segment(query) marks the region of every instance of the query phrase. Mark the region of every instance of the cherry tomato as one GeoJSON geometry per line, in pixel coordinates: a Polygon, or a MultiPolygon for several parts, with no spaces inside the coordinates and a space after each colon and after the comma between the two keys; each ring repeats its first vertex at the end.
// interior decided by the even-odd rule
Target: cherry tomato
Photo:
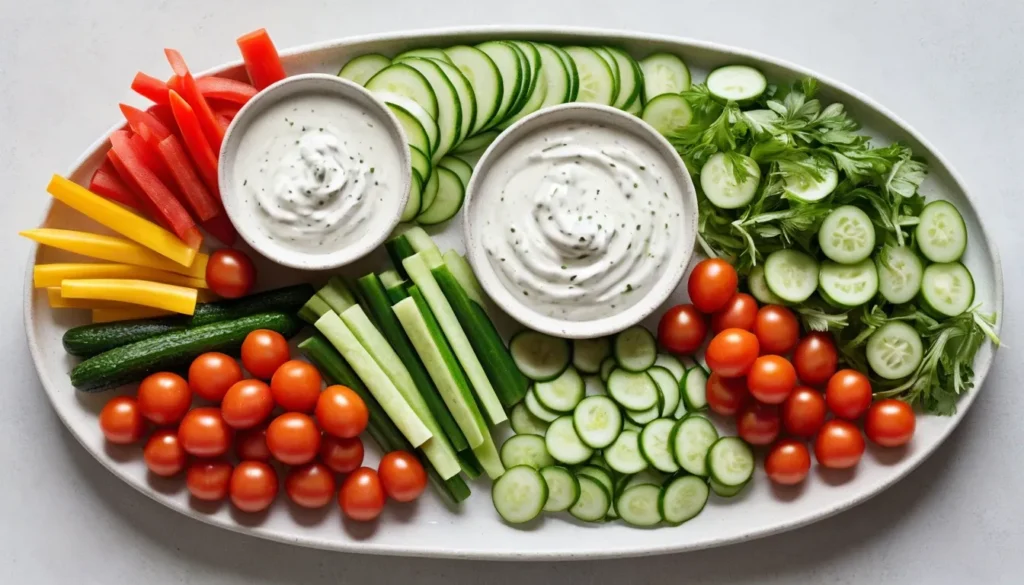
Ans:
{"type": "Polygon", "coordinates": [[[235,507],[246,512],[259,512],[269,507],[276,497],[278,490],[278,478],[274,470],[266,463],[254,461],[243,461],[236,466],[231,475],[229,486],[230,498],[235,507]]]}
{"type": "Polygon", "coordinates": [[[799,379],[803,382],[810,385],[817,385],[825,383],[836,372],[838,361],[838,354],[833,340],[830,334],[823,332],[812,332],[805,336],[797,345],[793,353],[793,361],[799,379]]]}
{"type": "Polygon", "coordinates": [[[236,429],[243,429],[255,427],[264,421],[271,413],[274,407],[274,401],[271,389],[267,384],[259,380],[249,379],[235,383],[224,396],[221,406],[222,415],[226,423],[236,429]]]}
{"type": "Polygon", "coordinates": [[[178,436],[185,451],[194,456],[210,458],[218,457],[226,453],[230,445],[231,439],[231,429],[224,420],[219,409],[215,407],[203,407],[190,410],[182,420],[178,429],[178,436]]]}
{"type": "Polygon", "coordinates": [[[233,469],[231,464],[224,461],[196,461],[189,465],[186,475],[186,484],[192,496],[200,500],[209,501],[220,501],[227,497],[229,490],[229,484],[233,469]]]}
{"type": "Polygon", "coordinates": [[[346,516],[352,520],[361,521],[369,521],[378,517],[383,509],[385,502],[385,493],[377,472],[367,467],[361,467],[349,475],[344,481],[338,496],[339,505],[346,516]]]}
{"type": "Polygon", "coordinates": [[[248,460],[265,462],[269,462],[271,458],[271,454],[267,445],[266,438],[266,427],[259,427],[244,430],[237,433],[235,443],[235,452],[237,457],[242,461],[248,460]]]}
{"type": "Polygon", "coordinates": [[[327,433],[338,437],[349,438],[358,436],[366,427],[369,417],[369,413],[364,401],[354,391],[347,387],[339,385],[335,385],[327,388],[320,394],[316,405],[315,416],[321,428],[327,433]]]}
{"type": "Polygon", "coordinates": [[[759,355],[759,345],[756,337],[751,333],[741,329],[731,328],[718,333],[711,341],[705,353],[705,358],[710,370],[724,377],[738,377],[745,376],[759,355]]]}
{"type": "Polygon", "coordinates": [[[146,423],[136,400],[125,396],[113,398],[106,403],[100,413],[99,418],[100,427],[107,441],[117,444],[132,444],[141,439],[146,429],[146,423]]]}
{"type": "Polygon", "coordinates": [[[678,354],[691,354],[697,351],[703,343],[708,331],[707,318],[691,304],[680,304],[672,307],[666,311],[659,322],[658,331],[658,339],[660,344],[670,352],[678,354]]]}
{"type": "Polygon", "coordinates": [[[809,451],[805,444],[793,439],[784,439],[772,445],[765,459],[765,471],[771,481],[783,485],[793,485],[798,484],[806,478],[811,462],[809,451]]]}
{"type": "Polygon", "coordinates": [[[322,463],[312,462],[305,465],[292,468],[286,477],[285,484],[285,490],[290,499],[299,506],[307,508],[320,508],[328,504],[335,497],[336,484],[334,472],[322,463]]]}
{"type": "Polygon", "coordinates": [[[747,406],[737,414],[736,423],[738,435],[750,445],[769,445],[778,437],[781,425],[778,406],[754,403],[747,406]]]}
{"type": "Polygon", "coordinates": [[[697,309],[704,313],[712,313],[724,307],[737,292],[738,282],[738,276],[736,271],[727,261],[717,258],[709,258],[698,263],[691,274],[688,281],[688,293],[691,301],[697,309]]]}
{"type": "Polygon", "coordinates": [[[846,369],[836,372],[829,380],[825,394],[825,399],[829,408],[837,417],[849,420],[859,419],[870,408],[872,397],[872,389],[870,381],[864,374],[851,369],[846,369]]]}
{"type": "Polygon", "coordinates": [[[272,377],[270,386],[274,401],[281,407],[287,411],[312,412],[316,405],[321,391],[322,378],[317,368],[308,362],[297,360],[292,360],[284,363],[276,370],[272,377]]]}
{"type": "Polygon", "coordinates": [[[749,395],[744,378],[724,378],[715,372],[709,376],[706,386],[706,399],[711,410],[718,414],[725,416],[732,416],[738,413],[749,399],[749,395]]]}
{"type": "Polygon", "coordinates": [[[188,382],[192,392],[204,399],[219,404],[231,386],[243,379],[243,372],[235,359],[225,354],[217,352],[208,352],[197,357],[190,366],[188,373],[188,382]]]}
{"type": "Polygon", "coordinates": [[[715,334],[729,328],[736,328],[751,331],[754,327],[756,318],[758,314],[758,304],[754,297],[745,293],[737,293],[727,302],[725,306],[714,313],[711,320],[711,328],[715,334]]]}
{"type": "Polygon", "coordinates": [[[180,376],[174,373],[166,372],[159,372],[146,377],[140,384],[138,391],[137,398],[139,409],[143,416],[155,424],[160,425],[166,425],[177,423],[188,411],[191,405],[192,395],[187,382],[180,376]]]}
{"type": "Polygon", "coordinates": [[[783,425],[787,433],[804,438],[814,437],[824,423],[827,411],[826,403],[823,394],[806,386],[796,387],[783,404],[781,410],[783,425]]]}
{"type": "Polygon", "coordinates": [[[250,292],[256,279],[256,270],[251,260],[242,252],[228,248],[215,250],[210,256],[206,269],[206,280],[211,290],[218,295],[225,298],[238,298],[244,296],[250,292]]]}
{"type": "Polygon", "coordinates": [[[349,473],[360,467],[364,457],[364,447],[360,437],[340,438],[326,433],[322,439],[319,455],[324,464],[337,473],[349,473]]]}
{"type": "Polygon", "coordinates": [[[185,465],[187,456],[175,432],[170,429],[159,429],[152,434],[146,444],[143,451],[144,460],[149,470],[154,474],[165,477],[171,477],[181,472],[185,465]]]}
{"type": "Polygon", "coordinates": [[[795,369],[788,359],[776,355],[764,355],[757,358],[747,374],[747,387],[753,397],[764,404],[779,404],[785,401],[796,386],[796,374],[795,369]]]}
{"type": "Polygon", "coordinates": [[[277,369],[290,359],[290,352],[287,341],[280,333],[271,330],[259,329],[249,333],[243,342],[241,349],[241,358],[243,366],[254,376],[261,379],[269,380],[277,369]]]}
{"type": "Polygon", "coordinates": [[[788,308],[777,305],[767,305],[758,311],[752,329],[758,339],[762,353],[782,355],[792,351],[799,341],[799,323],[793,312],[788,308]]]}
{"type": "Polygon", "coordinates": [[[409,502],[418,498],[426,488],[427,480],[427,475],[420,461],[413,455],[404,451],[393,451],[384,455],[378,466],[378,473],[385,492],[390,498],[400,502],[409,502]]]}
{"type": "Polygon", "coordinates": [[[289,465],[301,465],[309,462],[315,457],[320,446],[320,431],[311,417],[301,413],[285,413],[274,419],[267,428],[266,441],[271,454],[278,460],[289,465]]]}
{"type": "Polygon", "coordinates": [[[852,467],[857,465],[865,449],[865,442],[859,429],[853,424],[844,420],[834,419],[826,422],[822,427],[815,440],[814,449],[815,457],[819,463],[825,467],[835,469],[843,469],[852,467]]]}
{"type": "Polygon", "coordinates": [[[916,417],[912,409],[907,403],[894,399],[885,399],[873,404],[868,411],[865,421],[865,431],[869,439],[880,446],[889,447],[901,446],[909,442],[913,436],[916,425],[916,417]]]}

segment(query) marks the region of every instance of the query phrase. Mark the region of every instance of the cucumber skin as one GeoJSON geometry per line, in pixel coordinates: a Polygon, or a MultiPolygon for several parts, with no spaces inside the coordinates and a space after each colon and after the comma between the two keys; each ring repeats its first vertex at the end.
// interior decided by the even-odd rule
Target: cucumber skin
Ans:
{"type": "Polygon", "coordinates": [[[281,311],[289,313],[300,309],[315,293],[313,287],[307,283],[258,293],[237,299],[197,304],[195,313],[192,317],[178,316],[87,325],[72,328],[65,332],[62,340],[65,351],[75,356],[88,358],[119,347],[171,332],[236,319],[255,314],[281,311]]]}
{"type": "Polygon", "coordinates": [[[81,392],[96,392],[141,380],[150,374],[160,371],[182,369],[200,354],[211,351],[219,351],[231,354],[237,354],[246,336],[252,331],[258,329],[270,329],[290,338],[302,328],[302,323],[294,314],[279,312],[252,315],[229,321],[209,324],[184,330],[173,331],[113,349],[87,359],[76,366],[71,373],[71,383],[81,392]]]}

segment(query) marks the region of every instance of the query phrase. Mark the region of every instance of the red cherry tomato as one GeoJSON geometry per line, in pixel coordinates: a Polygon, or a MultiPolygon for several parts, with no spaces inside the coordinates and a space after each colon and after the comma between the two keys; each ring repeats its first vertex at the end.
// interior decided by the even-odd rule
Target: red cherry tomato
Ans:
{"type": "Polygon", "coordinates": [[[364,447],[360,437],[340,438],[326,433],[322,439],[319,454],[324,464],[334,471],[340,473],[349,473],[360,467],[364,457],[364,447]]]}
{"type": "Polygon", "coordinates": [[[795,389],[782,405],[781,412],[784,429],[790,434],[804,438],[813,437],[819,430],[825,421],[827,410],[825,399],[821,393],[809,387],[803,386],[795,389]]]}
{"type": "Polygon", "coordinates": [[[250,332],[243,342],[241,349],[241,359],[244,366],[252,375],[260,379],[269,380],[277,369],[290,359],[290,350],[286,339],[279,332],[263,329],[250,332]]]}
{"type": "Polygon", "coordinates": [[[872,389],[870,381],[864,374],[851,369],[846,369],[836,372],[829,380],[825,394],[826,402],[829,408],[837,417],[849,420],[857,420],[866,413],[871,404],[872,396],[872,389]]]}
{"type": "Polygon", "coordinates": [[[339,437],[348,438],[355,437],[362,433],[368,423],[369,413],[365,403],[354,390],[338,384],[327,388],[319,395],[315,412],[316,419],[324,432],[339,437]]]}
{"type": "Polygon", "coordinates": [[[248,460],[265,462],[269,462],[271,458],[271,454],[267,445],[266,438],[266,427],[259,427],[241,431],[237,433],[235,443],[235,452],[237,457],[243,461],[248,460]]]}
{"type": "Polygon", "coordinates": [[[178,430],[178,437],[184,450],[195,457],[214,458],[225,454],[230,446],[231,438],[231,429],[223,419],[220,409],[213,407],[204,407],[194,409],[187,413],[180,423],[178,430]]]}
{"type": "Polygon", "coordinates": [[[749,395],[744,378],[724,378],[715,372],[709,376],[706,386],[706,397],[708,405],[713,412],[725,416],[732,416],[738,413],[749,399],[749,395]]]}
{"type": "Polygon", "coordinates": [[[769,445],[778,437],[781,425],[779,411],[777,406],[754,403],[748,405],[738,413],[736,418],[737,434],[750,445],[769,445]]]}
{"type": "Polygon", "coordinates": [[[378,467],[378,473],[385,493],[391,498],[400,502],[408,502],[417,499],[426,488],[427,480],[427,475],[420,461],[413,455],[404,451],[393,451],[388,453],[382,458],[378,467]]]}
{"type": "Polygon", "coordinates": [[[732,297],[736,294],[738,285],[738,276],[736,270],[727,262],[719,258],[709,258],[698,263],[691,274],[688,281],[688,291],[689,297],[696,308],[704,313],[712,313],[724,307],[732,297]]]}
{"type": "Polygon", "coordinates": [[[274,419],[267,428],[266,441],[271,454],[278,460],[288,465],[302,465],[314,459],[319,449],[321,438],[320,431],[311,417],[301,413],[285,413],[274,419]]]}
{"type": "Polygon", "coordinates": [[[658,333],[659,343],[668,351],[677,354],[691,354],[697,351],[703,343],[708,331],[707,318],[691,304],[680,304],[672,307],[666,311],[659,322],[658,333]]]}
{"type": "Polygon", "coordinates": [[[225,298],[237,298],[247,295],[251,290],[256,279],[256,270],[251,260],[242,252],[228,248],[215,250],[210,256],[206,269],[206,280],[211,290],[218,295],[225,298]]]}
{"type": "Polygon", "coordinates": [[[762,352],[770,354],[784,355],[793,350],[799,340],[799,323],[793,312],[788,308],[777,305],[768,305],[758,310],[753,327],[753,331],[757,337],[762,352]]]}
{"type": "Polygon", "coordinates": [[[271,389],[267,384],[259,380],[250,379],[240,381],[233,385],[224,396],[221,406],[222,415],[226,423],[236,429],[244,429],[254,427],[265,421],[275,407],[271,389]]]}
{"type": "Polygon", "coordinates": [[[187,486],[192,496],[200,500],[209,501],[220,501],[227,497],[229,490],[229,484],[233,469],[231,464],[223,461],[195,461],[188,468],[186,475],[187,486]]]}
{"type": "Polygon", "coordinates": [[[219,404],[230,387],[243,379],[242,370],[234,358],[219,352],[208,352],[197,357],[190,366],[188,374],[188,382],[192,392],[204,399],[219,404]]]}
{"type": "Polygon", "coordinates": [[[838,354],[833,340],[830,334],[823,332],[812,332],[805,336],[797,345],[793,354],[793,361],[798,377],[804,384],[817,385],[825,383],[836,372],[838,361],[838,354]]]}
{"type": "Polygon", "coordinates": [[[913,436],[916,425],[916,417],[913,410],[907,403],[894,399],[885,399],[875,403],[869,408],[865,421],[865,432],[870,440],[883,447],[896,447],[901,446],[909,442],[913,436]]]}
{"type": "Polygon", "coordinates": [[[715,334],[729,328],[736,328],[751,331],[754,327],[758,312],[758,304],[754,297],[745,293],[737,293],[727,302],[725,306],[714,313],[711,320],[711,328],[715,334]]]}
{"type": "Polygon", "coordinates": [[[358,521],[370,521],[375,519],[380,515],[385,503],[385,494],[379,477],[376,471],[367,467],[362,467],[350,474],[344,481],[339,492],[338,501],[343,512],[348,518],[358,521]]]}
{"type": "Polygon", "coordinates": [[[731,328],[718,333],[711,341],[705,353],[705,358],[710,370],[724,377],[738,377],[745,376],[759,355],[759,345],[756,337],[751,333],[742,329],[731,328]]]}
{"type": "Polygon", "coordinates": [[[302,507],[309,508],[320,508],[328,504],[335,497],[336,484],[333,471],[323,464],[318,462],[312,462],[305,465],[292,468],[286,477],[285,484],[286,493],[293,502],[302,507]]]}
{"type": "Polygon", "coordinates": [[[854,467],[859,463],[865,448],[865,442],[859,429],[853,424],[844,420],[834,419],[826,422],[822,427],[815,440],[814,448],[816,460],[825,467],[835,469],[842,469],[854,467]]]}
{"type": "Polygon", "coordinates": [[[169,429],[159,429],[152,434],[144,447],[143,456],[148,469],[154,474],[165,477],[171,477],[181,472],[186,462],[186,453],[174,431],[169,429]]]}
{"type": "Polygon", "coordinates": [[[306,412],[312,412],[316,405],[320,394],[323,380],[317,368],[310,363],[298,360],[290,360],[281,365],[273,374],[270,386],[274,401],[282,408],[287,411],[306,412]]]}
{"type": "Polygon", "coordinates": [[[231,475],[229,486],[229,493],[232,503],[240,510],[247,512],[259,512],[264,510],[272,504],[278,492],[278,478],[274,470],[267,463],[252,461],[243,461],[236,466],[231,475]]]}
{"type": "Polygon", "coordinates": [[[136,400],[129,397],[121,396],[109,400],[100,412],[99,419],[100,427],[107,441],[117,444],[131,444],[140,440],[145,432],[146,428],[146,422],[140,411],[136,400]]]}
{"type": "Polygon", "coordinates": [[[751,395],[760,402],[767,404],[779,404],[785,401],[796,386],[796,372],[792,364],[785,358],[775,355],[764,355],[757,358],[747,374],[747,386],[751,395]]]}
{"type": "Polygon", "coordinates": [[[811,462],[809,451],[804,443],[791,439],[784,439],[772,445],[765,459],[765,471],[771,481],[783,485],[794,485],[800,483],[806,478],[811,462]]]}
{"type": "Polygon", "coordinates": [[[143,416],[155,424],[160,425],[168,425],[179,422],[191,406],[192,395],[187,382],[180,376],[174,373],[166,372],[153,373],[144,379],[139,386],[137,397],[139,409],[143,416]]]}

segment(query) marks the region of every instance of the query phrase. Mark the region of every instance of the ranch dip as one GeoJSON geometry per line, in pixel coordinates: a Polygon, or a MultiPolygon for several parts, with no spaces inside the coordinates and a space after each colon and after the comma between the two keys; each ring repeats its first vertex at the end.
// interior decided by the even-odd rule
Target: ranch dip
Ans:
{"type": "Polygon", "coordinates": [[[642,299],[666,269],[666,265],[690,229],[679,225],[683,214],[683,198],[669,162],[650,143],[624,130],[594,123],[566,122],[543,127],[515,142],[494,164],[477,191],[481,199],[474,204],[473,229],[495,273],[517,300],[542,315],[562,320],[579,321],[598,319],[621,313],[642,299]]]}

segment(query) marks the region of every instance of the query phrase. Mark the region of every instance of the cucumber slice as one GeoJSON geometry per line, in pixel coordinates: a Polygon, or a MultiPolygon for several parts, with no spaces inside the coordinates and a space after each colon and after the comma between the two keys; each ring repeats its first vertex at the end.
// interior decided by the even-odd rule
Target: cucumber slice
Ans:
{"type": "Polygon", "coordinates": [[[665,136],[672,136],[682,129],[689,125],[693,118],[693,112],[688,102],[680,94],[662,94],[649,101],[643,108],[640,117],[661,134],[665,136]]]}
{"type": "Polygon", "coordinates": [[[595,52],[604,60],[612,74],[613,84],[612,93],[613,97],[613,101],[610,105],[617,108],[621,86],[619,65],[614,57],[607,47],[599,46],[590,48],[595,52]]]}
{"type": "Polygon", "coordinates": [[[526,103],[514,114],[513,114],[496,127],[500,129],[506,129],[522,118],[539,110],[542,106],[547,96],[547,79],[541,75],[538,81],[532,92],[528,97],[526,103]]]}
{"type": "Polygon", "coordinates": [[[731,498],[736,496],[743,491],[750,482],[744,483],[737,486],[726,486],[717,482],[714,478],[710,478],[708,483],[712,492],[721,497],[726,498],[731,498]]]}
{"type": "Polygon", "coordinates": [[[660,409],[660,416],[666,417],[673,416],[680,402],[680,386],[678,382],[669,370],[656,366],[652,366],[647,372],[656,383],[661,394],[660,409]]]}
{"type": "Polygon", "coordinates": [[[524,330],[514,335],[509,344],[509,350],[518,369],[527,377],[535,381],[541,382],[555,379],[570,366],[572,350],[569,341],[530,330],[524,330]]]}
{"type": "Polygon", "coordinates": [[[879,280],[879,292],[889,303],[900,304],[911,301],[919,292],[922,284],[924,267],[922,261],[912,249],[906,246],[899,246],[885,245],[875,257],[879,280]]]}
{"type": "Polygon", "coordinates": [[[702,167],[699,176],[701,187],[705,195],[712,204],[721,209],[737,209],[748,205],[753,199],[757,191],[761,175],[757,162],[749,157],[736,153],[725,154],[720,152],[711,156],[702,167]],[[741,164],[746,173],[742,181],[737,180],[735,164],[741,164]]]}
{"type": "Polygon", "coordinates": [[[965,251],[967,243],[967,228],[959,211],[949,202],[940,200],[932,202],[925,206],[919,217],[919,222],[915,230],[915,240],[923,255],[930,261],[940,263],[952,262],[960,259],[965,251]]]}
{"type": "Polygon", "coordinates": [[[603,383],[607,383],[609,377],[610,377],[611,372],[618,366],[613,356],[609,356],[602,361],[600,369],[600,377],[603,383]]]}
{"type": "Polygon", "coordinates": [[[430,85],[436,100],[438,113],[435,117],[439,130],[439,139],[438,146],[432,157],[432,163],[436,164],[461,139],[462,119],[461,103],[454,86],[436,60],[417,57],[411,57],[401,62],[420,72],[430,85]]]}
{"type": "Polygon", "coordinates": [[[593,464],[589,464],[579,467],[575,472],[580,475],[585,475],[598,481],[607,489],[610,494],[614,494],[614,483],[612,477],[607,469],[593,464]]]}
{"type": "Polygon", "coordinates": [[[921,290],[921,297],[927,309],[940,315],[950,317],[959,315],[969,309],[974,300],[975,292],[974,280],[970,272],[959,262],[946,263],[929,265],[924,271],[921,290]]]}
{"type": "Polygon", "coordinates": [[[637,433],[641,432],[643,427],[637,424],[632,421],[627,417],[623,423],[623,430],[626,431],[626,430],[633,431],[637,433]]]}
{"type": "Polygon", "coordinates": [[[663,519],[668,523],[678,525],[697,516],[703,509],[709,498],[709,490],[708,483],[696,476],[690,475],[684,475],[675,478],[668,482],[662,489],[659,502],[659,511],[663,519]]]}
{"type": "Polygon", "coordinates": [[[430,83],[421,72],[405,63],[395,63],[381,70],[366,83],[366,89],[375,92],[382,92],[402,96],[412,100],[421,106],[433,120],[438,120],[438,100],[430,83]]]}
{"type": "Polygon", "coordinates": [[[624,110],[627,113],[631,114],[635,116],[640,117],[643,111],[644,106],[641,99],[638,99],[631,105],[624,110]]]}
{"type": "Polygon", "coordinates": [[[418,48],[402,52],[394,58],[394,61],[400,61],[411,58],[425,58],[434,59],[446,62],[451,62],[449,58],[443,50],[435,48],[418,48]]]}
{"type": "Polygon", "coordinates": [[[575,430],[572,416],[562,416],[551,423],[544,438],[547,450],[557,461],[570,465],[582,464],[593,455],[593,450],[581,441],[575,430]]]}
{"type": "Polygon", "coordinates": [[[339,72],[338,76],[349,80],[361,86],[363,86],[375,75],[381,70],[391,65],[392,61],[384,55],[373,53],[357,56],[344,65],[339,72]]]}
{"type": "MultiPolygon", "coordinates": [[[[527,106],[534,97],[543,77],[541,70],[541,57],[539,51],[533,43],[522,41],[508,41],[521,53],[524,75],[524,81],[521,90],[519,102],[510,110],[509,117],[517,119],[523,116],[527,106]]],[[[537,108],[544,99],[540,99],[533,107],[537,108]]]]}
{"type": "Polygon", "coordinates": [[[674,55],[666,53],[655,53],[639,61],[643,74],[644,92],[645,99],[649,101],[660,95],[667,94],[677,94],[689,89],[691,84],[691,77],[689,69],[683,61],[674,55]]]}
{"type": "Polygon", "coordinates": [[[709,452],[712,446],[719,438],[717,430],[711,422],[703,416],[692,415],[683,418],[677,422],[670,437],[670,444],[676,461],[682,469],[694,475],[705,477],[709,475],[707,460],[709,452]]]}
{"type": "Polygon", "coordinates": [[[788,249],[772,252],[766,259],[764,265],[766,284],[771,292],[785,301],[791,303],[803,302],[811,296],[817,288],[819,267],[817,262],[810,256],[797,250],[788,249]]]}
{"type": "Polygon", "coordinates": [[[655,405],[648,409],[641,411],[626,410],[625,412],[627,419],[639,426],[641,431],[644,426],[660,417],[662,409],[662,405],[659,392],[659,401],[655,405]]]}
{"type": "Polygon", "coordinates": [[[679,465],[674,459],[670,444],[670,437],[677,421],[667,418],[659,418],[647,424],[641,433],[639,444],[642,455],[652,467],[666,473],[674,473],[679,470],[679,465]]]}
{"type": "MultiPolygon", "coordinates": [[[[403,107],[396,104],[388,103],[388,107],[401,125],[404,131],[411,150],[419,151],[421,154],[430,151],[431,145],[429,136],[418,118],[403,107]]],[[[429,176],[430,167],[429,162],[429,158],[425,159],[427,164],[425,168],[418,162],[414,151],[413,156],[413,168],[417,168],[417,163],[421,172],[421,178],[429,176]]]]}
{"type": "Polygon", "coordinates": [[[456,141],[456,145],[472,135],[475,128],[477,111],[476,97],[472,86],[461,70],[449,61],[435,60],[454,87],[460,103],[462,116],[462,122],[458,141],[456,141]]]}
{"type": "Polygon", "coordinates": [[[463,160],[453,156],[446,156],[439,161],[438,166],[449,170],[457,175],[464,188],[467,188],[473,172],[473,167],[463,160]]]}
{"type": "MultiPolygon", "coordinates": [[[[686,376],[682,384],[682,402],[685,406],[686,412],[696,412],[707,408],[706,389],[709,374],[700,366],[695,366],[687,370],[686,376]]],[[[680,418],[678,409],[676,413],[676,418],[680,418]]]]}
{"type": "Polygon", "coordinates": [[[498,126],[505,122],[519,111],[529,97],[533,75],[531,64],[525,52],[514,41],[501,41],[509,46],[514,52],[519,63],[521,74],[521,78],[515,98],[504,120],[498,126]]]}
{"type": "Polygon", "coordinates": [[[522,465],[526,465],[538,470],[548,466],[555,465],[555,461],[547,451],[544,438],[533,434],[513,435],[501,445],[500,458],[503,465],[507,468],[511,468],[522,465]]]}
{"type": "MultiPolygon", "coordinates": [[[[493,121],[501,104],[504,90],[502,78],[498,68],[492,59],[486,53],[474,47],[461,45],[446,49],[445,53],[468,81],[473,91],[477,110],[471,131],[469,136],[477,135],[493,121]]],[[[456,152],[462,151],[458,147],[456,152]]]]}
{"type": "Polygon", "coordinates": [[[575,429],[582,442],[594,449],[602,449],[612,444],[622,431],[622,416],[618,406],[611,400],[604,396],[590,396],[583,399],[576,408],[572,416],[575,429]]]}
{"type": "Polygon", "coordinates": [[[629,524],[642,527],[649,527],[657,525],[662,520],[659,508],[659,504],[661,493],[661,487],[643,484],[630,487],[624,490],[615,501],[615,508],[620,518],[629,524]]]}
{"type": "Polygon", "coordinates": [[[576,475],[580,488],[580,494],[576,502],[570,507],[569,511],[572,516],[578,519],[589,522],[598,522],[603,521],[609,509],[611,502],[611,494],[599,481],[587,475],[579,474],[576,475]]]}
{"type": "Polygon", "coordinates": [[[646,372],[631,372],[616,368],[610,375],[607,384],[609,396],[626,409],[639,412],[647,410],[657,405],[660,397],[660,392],[656,383],[646,372]]]}
{"type": "Polygon", "coordinates": [[[679,359],[669,354],[663,353],[659,353],[656,358],[655,362],[652,367],[660,367],[669,371],[678,384],[682,382],[686,374],[686,368],[679,359]]]}
{"type": "MultiPolygon", "coordinates": [[[[786,175],[784,181],[784,189],[787,197],[805,202],[819,201],[832,193],[838,185],[838,172],[833,163],[820,159],[815,161],[820,175],[819,179],[808,177],[806,173],[791,173],[786,175]]],[[[786,169],[786,162],[779,165],[782,170],[786,169]]]]}
{"type": "Polygon", "coordinates": [[[588,396],[607,396],[607,391],[604,383],[598,375],[587,375],[583,377],[585,384],[585,394],[588,396]]]}
{"type": "Polygon", "coordinates": [[[489,130],[476,135],[466,140],[455,148],[452,154],[458,154],[460,155],[477,152],[486,148],[497,138],[499,132],[495,130],[489,130]]]}
{"type": "Polygon", "coordinates": [[[874,262],[869,258],[855,264],[846,265],[828,261],[822,264],[819,273],[819,285],[823,298],[842,307],[855,307],[865,304],[872,299],[878,291],[878,273],[874,262]]]}
{"type": "Polygon", "coordinates": [[[580,497],[580,484],[577,478],[566,468],[559,466],[549,466],[539,470],[548,488],[548,496],[543,510],[547,512],[560,512],[570,509],[580,497]]]}
{"type": "Polygon", "coordinates": [[[548,498],[548,487],[542,475],[534,468],[527,466],[520,466],[509,469],[492,484],[492,501],[496,511],[507,522],[513,524],[525,523],[539,516],[542,512],[548,498]]]}
{"type": "Polygon", "coordinates": [[[579,86],[579,73],[575,63],[571,56],[563,48],[552,45],[548,45],[555,51],[565,67],[566,71],[569,76],[569,90],[566,96],[564,103],[568,103],[577,101],[579,86]]]}
{"type": "Polygon", "coordinates": [[[745,484],[752,477],[754,469],[754,458],[750,446],[744,441],[736,437],[722,437],[713,444],[707,454],[707,467],[711,476],[717,482],[725,486],[737,486],[745,484]]]}
{"type": "Polygon", "coordinates": [[[894,380],[903,378],[913,373],[923,360],[924,349],[921,337],[915,329],[903,321],[892,321],[885,324],[874,332],[869,338],[865,348],[866,357],[869,365],[874,372],[883,379],[894,380]]]}
{"type": "Polygon", "coordinates": [[[617,66],[619,77],[619,87],[614,107],[624,110],[640,98],[642,87],[642,79],[638,73],[639,69],[634,60],[623,50],[613,47],[605,47],[605,51],[613,58],[617,66]]]}
{"type": "MultiPolygon", "coordinates": [[[[426,135],[428,144],[425,153],[432,154],[436,151],[439,143],[439,130],[435,119],[417,102],[405,96],[384,91],[373,92],[377,98],[389,105],[390,109],[395,110],[394,106],[400,107],[417,121],[426,135]]],[[[412,138],[407,138],[412,144],[412,138]]],[[[403,65],[414,72],[415,70],[403,65]]],[[[420,144],[413,144],[419,148],[420,144]]]]}
{"type": "Polygon", "coordinates": [[[575,368],[581,372],[589,374],[596,374],[600,372],[602,363],[611,353],[611,345],[608,338],[597,338],[595,339],[578,339],[573,341],[573,364],[575,368]]]}
{"type": "Polygon", "coordinates": [[[617,494],[621,494],[624,490],[637,485],[651,485],[659,487],[663,485],[665,478],[664,474],[652,468],[647,468],[637,473],[624,478],[618,487],[617,494]]]}
{"type": "Polygon", "coordinates": [[[781,305],[786,304],[784,300],[773,293],[768,286],[765,277],[764,265],[757,265],[752,268],[747,278],[747,285],[750,292],[760,303],[765,304],[781,305]]]}
{"type": "Polygon", "coordinates": [[[585,382],[575,368],[567,367],[559,377],[553,380],[542,382],[537,382],[534,386],[534,392],[539,402],[550,411],[562,413],[569,413],[578,405],[585,395],[585,382]]]}
{"type": "Polygon", "coordinates": [[[545,423],[550,423],[559,418],[560,414],[549,410],[538,401],[533,387],[530,387],[528,390],[523,402],[528,412],[545,423]]]}
{"type": "Polygon", "coordinates": [[[763,74],[755,68],[743,65],[730,65],[717,68],[708,75],[705,83],[712,96],[724,102],[735,102],[741,104],[749,104],[761,96],[767,88],[767,80],[763,74]]]}
{"type": "Polygon", "coordinates": [[[860,208],[850,205],[843,205],[832,210],[822,223],[818,233],[818,239],[822,252],[827,257],[835,262],[842,264],[857,264],[870,256],[874,248],[876,239],[874,226],[869,216],[860,208]]]}
{"type": "Polygon", "coordinates": [[[498,41],[489,41],[477,46],[479,50],[486,54],[497,68],[501,82],[500,89],[500,102],[491,120],[480,129],[493,127],[502,122],[506,118],[518,97],[522,87],[524,73],[518,50],[511,45],[498,41]]]}
{"type": "Polygon", "coordinates": [[[640,451],[639,442],[639,433],[634,430],[623,430],[611,445],[604,450],[603,455],[610,468],[618,473],[627,474],[637,473],[647,468],[648,464],[640,451]]]}
{"type": "MultiPolygon", "coordinates": [[[[569,102],[572,89],[572,84],[570,72],[566,62],[563,58],[563,53],[550,45],[539,43],[533,43],[540,54],[541,72],[547,85],[546,96],[541,104],[540,109],[569,102]]],[[[568,55],[564,56],[568,61],[568,55]]]]}
{"type": "Polygon", "coordinates": [[[432,176],[437,176],[437,188],[436,195],[431,204],[416,217],[416,221],[423,225],[435,225],[448,220],[455,216],[461,208],[465,198],[465,189],[457,174],[447,168],[438,166],[432,176]]]}
{"type": "Polygon", "coordinates": [[[405,207],[400,217],[400,222],[408,222],[413,220],[419,212],[421,201],[423,182],[417,170],[413,169],[410,186],[409,196],[405,207]]]}
{"type": "Polygon", "coordinates": [[[575,101],[611,105],[616,97],[613,73],[605,60],[597,52],[587,47],[574,46],[564,48],[571,58],[578,72],[579,80],[578,94],[575,101]]]}
{"type": "Polygon", "coordinates": [[[654,336],[645,328],[641,326],[635,326],[618,333],[613,339],[613,354],[619,367],[631,372],[643,372],[653,365],[657,357],[657,346],[654,336]]]}
{"type": "Polygon", "coordinates": [[[428,178],[431,173],[432,167],[429,156],[417,146],[410,144],[410,151],[412,163],[412,168],[420,174],[421,179],[428,178]]]}
{"type": "Polygon", "coordinates": [[[548,427],[549,423],[532,414],[524,402],[520,402],[513,407],[510,413],[509,420],[513,431],[519,435],[525,435],[529,434],[533,435],[544,436],[548,427]]]}
{"type": "Polygon", "coordinates": [[[429,177],[425,183],[424,182],[420,203],[420,207],[417,216],[423,213],[432,206],[437,196],[439,188],[439,174],[436,170],[431,172],[429,177]]]}

